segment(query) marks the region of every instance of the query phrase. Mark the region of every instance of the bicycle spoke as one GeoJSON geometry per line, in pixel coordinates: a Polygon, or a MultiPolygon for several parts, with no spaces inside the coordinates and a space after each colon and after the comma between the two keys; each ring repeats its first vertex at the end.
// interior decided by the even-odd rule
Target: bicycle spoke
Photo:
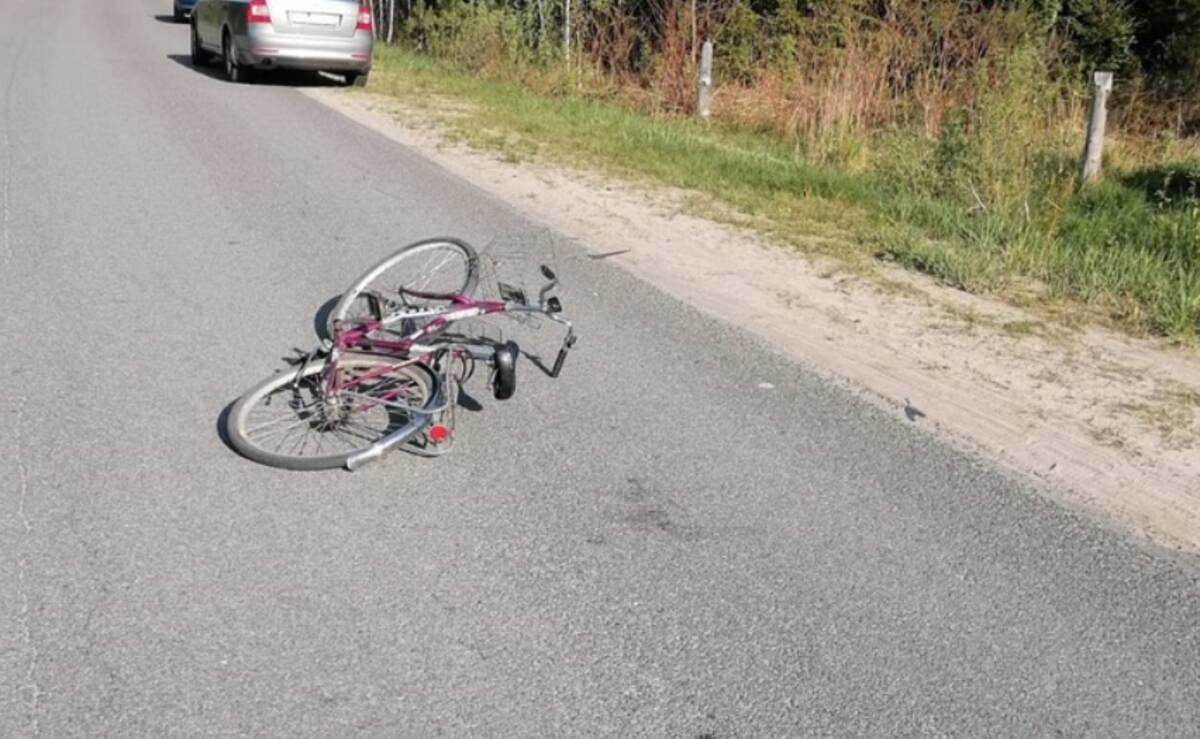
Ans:
{"type": "Polygon", "coordinates": [[[269,433],[256,436],[255,438],[261,441],[269,440],[277,437],[286,438],[300,426],[311,423],[310,419],[302,418],[283,428],[276,428],[269,433]]]}
{"type": "Polygon", "coordinates": [[[348,436],[370,442],[376,440],[385,433],[365,425],[353,423],[344,423],[335,427],[334,431],[342,433],[348,436]]]}
{"type": "Polygon", "coordinates": [[[304,451],[307,445],[307,443],[312,433],[311,425],[308,430],[300,436],[300,445],[297,452],[297,456],[304,456],[304,451]]]}
{"type": "Polygon", "coordinates": [[[433,279],[433,276],[455,256],[455,252],[446,252],[439,263],[431,269],[424,270],[420,273],[424,280],[418,289],[428,286],[429,282],[433,279]]]}
{"type": "Polygon", "coordinates": [[[282,451],[286,442],[291,439],[294,432],[297,428],[300,428],[308,424],[307,419],[302,419],[300,422],[290,427],[286,433],[279,440],[275,447],[276,451],[282,451]]]}
{"type": "Polygon", "coordinates": [[[342,389],[341,394],[348,397],[361,400],[367,403],[373,404],[368,408],[381,406],[398,410],[408,413],[414,412],[413,406],[379,398],[342,389]]]}
{"type": "Polygon", "coordinates": [[[316,445],[315,456],[320,456],[323,450],[324,440],[328,433],[319,433],[316,437],[316,445]]]}
{"type": "Polygon", "coordinates": [[[271,427],[276,426],[281,423],[284,423],[295,418],[295,414],[291,414],[287,415],[280,415],[279,417],[267,422],[245,430],[246,435],[252,435],[261,430],[271,427]]]}

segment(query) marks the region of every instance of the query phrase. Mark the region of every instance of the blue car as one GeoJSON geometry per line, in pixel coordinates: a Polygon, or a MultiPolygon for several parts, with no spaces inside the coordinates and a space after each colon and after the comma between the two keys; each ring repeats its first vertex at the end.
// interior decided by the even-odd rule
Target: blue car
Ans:
{"type": "Polygon", "coordinates": [[[176,23],[183,23],[190,17],[197,0],[173,0],[173,18],[176,23]]]}

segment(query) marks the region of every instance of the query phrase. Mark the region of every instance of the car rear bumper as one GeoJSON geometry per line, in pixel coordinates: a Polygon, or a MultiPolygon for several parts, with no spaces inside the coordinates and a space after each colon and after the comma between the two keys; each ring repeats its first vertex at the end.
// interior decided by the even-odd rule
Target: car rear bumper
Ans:
{"type": "Polygon", "coordinates": [[[259,68],[278,68],[323,71],[341,71],[362,72],[370,68],[372,44],[371,33],[360,31],[348,38],[326,38],[277,33],[267,28],[262,29],[252,28],[246,35],[245,43],[238,43],[242,63],[259,68]]]}

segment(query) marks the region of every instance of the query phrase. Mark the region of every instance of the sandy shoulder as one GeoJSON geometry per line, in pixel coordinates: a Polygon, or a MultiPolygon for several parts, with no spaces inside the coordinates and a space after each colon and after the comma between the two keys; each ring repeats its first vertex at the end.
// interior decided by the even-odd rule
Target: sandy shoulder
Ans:
{"type": "Polygon", "coordinates": [[[1200,553],[1200,354],[1097,330],[1049,336],[1036,319],[1015,308],[949,290],[918,276],[893,271],[889,277],[907,288],[890,291],[824,263],[769,244],[742,230],[681,213],[680,194],[614,184],[597,176],[538,164],[514,164],[446,142],[435,131],[406,124],[406,110],[392,98],[313,88],[305,93],[401,144],[408,146],[556,231],[581,240],[597,253],[617,253],[610,260],[655,286],[713,316],[745,327],[807,367],[847,382],[900,417],[1038,481],[1038,488],[1062,501],[1079,506],[1157,544],[1194,554],[1200,553]]]}

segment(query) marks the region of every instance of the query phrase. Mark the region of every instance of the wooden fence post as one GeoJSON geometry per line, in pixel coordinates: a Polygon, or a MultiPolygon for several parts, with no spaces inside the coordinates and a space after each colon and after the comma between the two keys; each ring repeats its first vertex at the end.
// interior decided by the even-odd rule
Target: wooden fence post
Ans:
{"type": "Polygon", "coordinates": [[[698,82],[697,105],[697,115],[706,120],[710,117],[710,94],[712,83],[713,46],[711,40],[706,40],[702,47],[698,82]]]}
{"type": "Polygon", "coordinates": [[[1092,80],[1090,114],[1082,166],[1081,185],[1085,185],[1098,177],[1101,170],[1103,148],[1107,117],[1107,100],[1113,85],[1113,76],[1111,72],[1094,72],[1092,80]]]}

